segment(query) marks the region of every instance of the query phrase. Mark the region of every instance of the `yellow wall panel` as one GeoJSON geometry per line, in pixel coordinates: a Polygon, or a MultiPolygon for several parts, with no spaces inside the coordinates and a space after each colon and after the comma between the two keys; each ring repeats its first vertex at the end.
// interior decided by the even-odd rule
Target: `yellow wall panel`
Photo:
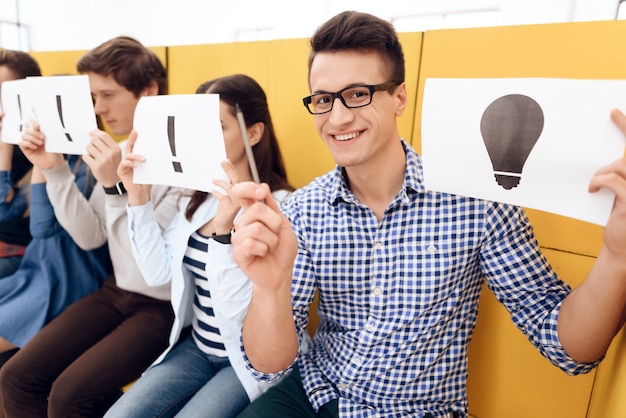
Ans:
{"type": "Polygon", "coordinates": [[[36,59],[40,66],[43,76],[71,74],[77,74],[76,67],[76,63],[81,56],[88,51],[72,50],[74,51],[50,52],[31,52],[30,54],[36,59]]]}
{"type": "Polygon", "coordinates": [[[563,217],[553,214],[533,209],[526,208],[526,212],[533,226],[538,241],[543,248],[556,248],[575,253],[594,257],[597,256],[601,248],[603,240],[602,235],[604,228],[598,225],[563,217]]]}
{"type": "MultiPolygon", "coordinates": [[[[584,418],[589,404],[595,371],[588,374],[572,377],[565,374],[546,360],[514,325],[505,309],[495,298],[486,286],[481,296],[477,327],[470,346],[468,388],[469,412],[476,417],[485,418],[584,418]]],[[[544,253],[558,273],[568,277],[573,286],[578,285],[585,277],[595,260],[594,258],[548,250],[544,253]]]]}
{"type": "Polygon", "coordinates": [[[597,375],[592,394],[591,402],[587,418],[621,418],[626,417],[626,375],[626,333],[624,328],[616,338],[608,351],[605,359],[598,368],[597,375]]]}
{"type": "Polygon", "coordinates": [[[216,44],[183,46],[174,46],[168,47],[169,68],[168,72],[171,94],[192,94],[201,83],[214,78],[237,73],[242,73],[251,76],[265,89],[270,77],[268,70],[269,64],[269,58],[268,51],[270,47],[270,42],[247,42],[243,43],[216,44]]]}

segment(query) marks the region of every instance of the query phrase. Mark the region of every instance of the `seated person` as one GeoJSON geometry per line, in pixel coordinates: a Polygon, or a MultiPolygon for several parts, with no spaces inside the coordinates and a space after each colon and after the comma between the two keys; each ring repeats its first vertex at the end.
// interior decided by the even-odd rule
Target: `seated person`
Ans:
{"type": "MultiPolygon", "coordinates": [[[[589,372],[599,363],[626,318],[626,158],[600,169],[590,181],[589,192],[607,189],[617,196],[605,230],[603,247],[587,279],[574,290],[559,278],[542,254],[522,207],[425,190],[420,155],[399,135],[397,120],[407,105],[403,48],[391,23],[359,12],[342,12],[319,27],[312,38],[309,62],[309,84],[312,94],[303,100],[338,167],[291,194],[279,210],[266,186],[242,181],[231,188],[231,195],[245,210],[236,220],[232,257],[253,283],[251,300],[242,330],[242,345],[249,367],[258,379],[270,382],[292,372],[251,404],[239,417],[467,417],[467,351],[476,322],[480,293],[485,281],[528,339],[549,361],[570,375],[589,372]],[[299,337],[305,333],[311,304],[318,290],[320,322],[310,352],[298,355],[299,337]]],[[[626,136],[626,116],[614,109],[610,117],[626,136]]]]}
{"type": "MultiPolygon", "coordinates": [[[[100,288],[104,281],[112,272],[112,268],[107,245],[105,244],[92,250],[84,250],[79,247],[57,219],[47,194],[45,178],[39,169],[35,167],[32,174],[30,189],[30,227],[33,238],[26,248],[24,256],[16,272],[0,280],[0,367],[35,335],[42,328],[74,302],[100,288]]],[[[96,182],[87,165],[83,163],[80,156],[68,156],[67,161],[73,173],[72,180],[87,200],[90,198],[96,182]]]]}
{"type": "MultiPolygon", "coordinates": [[[[25,157],[17,145],[0,142],[0,278],[8,276],[17,270],[27,245],[31,238],[29,228],[28,189],[32,165],[25,157]]],[[[41,71],[35,59],[25,52],[7,49],[0,49],[0,87],[4,81],[21,79],[31,76],[41,76],[41,71]]],[[[0,138],[2,135],[2,121],[4,114],[0,106],[0,138]]],[[[20,138],[14,138],[15,142],[20,138]]]]}
{"type": "Polygon", "coordinates": [[[250,296],[251,284],[231,258],[230,235],[234,219],[240,208],[227,196],[232,184],[253,179],[234,106],[239,105],[247,125],[246,129],[262,181],[270,185],[274,199],[281,202],[293,188],[289,185],[271,119],[265,93],[256,81],[245,75],[233,75],[212,80],[201,85],[196,92],[220,94],[220,116],[228,160],[223,166],[231,182],[215,181],[227,194],[196,191],[182,197],[178,215],[162,236],[154,217],[148,195],[149,186],[132,184],[133,168],[141,164],[143,158],[132,153],[131,140],[125,158],[117,170],[128,191],[129,232],[134,255],[148,284],[155,285],[172,282],[172,303],[176,317],[170,337],[170,348],[162,361],[148,370],[107,412],[105,418],[192,417],[234,417],[271,385],[254,379],[245,368],[239,347],[239,334],[250,296]],[[182,332],[182,328],[190,324],[192,332],[182,332]]]}

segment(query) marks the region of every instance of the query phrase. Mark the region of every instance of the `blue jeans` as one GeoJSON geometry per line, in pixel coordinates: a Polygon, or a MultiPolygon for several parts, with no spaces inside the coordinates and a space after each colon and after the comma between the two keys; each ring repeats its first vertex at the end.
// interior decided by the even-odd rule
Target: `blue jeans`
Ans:
{"type": "Polygon", "coordinates": [[[236,417],[250,402],[248,396],[230,364],[228,359],[205,354],[196,345],[190,334],[172,349],[162,362],[148,369],[143,375],[106,413],[105,418],[160,417],[236,417]]]}

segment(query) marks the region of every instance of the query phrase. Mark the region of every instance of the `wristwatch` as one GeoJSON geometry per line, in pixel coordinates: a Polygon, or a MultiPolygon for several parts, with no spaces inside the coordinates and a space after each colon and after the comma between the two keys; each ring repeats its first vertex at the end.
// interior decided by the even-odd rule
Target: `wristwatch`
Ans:
{"type": "Polygon", "coordinates": [[[114,195],[122,195],[127,193],[122,181],[118,181],[113,187],[103,187],[105,194],[114,195]]]}
{"type": "Polygon", "coordinates": [[[218,235],[215,233],[212,234],[211,238],[218,242],[222,244],[231,244],[231,238],[232,230],[230,233],[218,235]]]}

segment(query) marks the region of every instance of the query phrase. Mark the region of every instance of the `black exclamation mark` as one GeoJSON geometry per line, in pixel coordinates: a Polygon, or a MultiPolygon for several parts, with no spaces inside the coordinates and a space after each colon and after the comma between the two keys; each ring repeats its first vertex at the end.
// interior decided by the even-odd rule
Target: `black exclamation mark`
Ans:
{"type": "Polygon", "coordinates": [[[20,124],[19,131],[22,132],[23,132],[23,118],[21,106],[21,99],[19,93],[17,96],[17,100],[20,117],[20,124]]]}
{"type": "MultiPolygon", "coordinates": [[[[167,128],[170,148],[173,157],[176,157],[175,135],[174,122],[174,116],[168,116],[168,124],[167,128]]],[[[182,173],[182,167],[180,162],[176,161],[172,161],[173,167],[175,172],[182,173]]]]}
{"type": "Polygon", "coordinates": [[[61,96],[60,95],[56,95],[57,108],[62,126],[65,130],[65,135],[68,140],[68,141],[73,142],[73,141],[70,135],[67,131],[64,125],[62,110],[61,100],[61,96]]]}

